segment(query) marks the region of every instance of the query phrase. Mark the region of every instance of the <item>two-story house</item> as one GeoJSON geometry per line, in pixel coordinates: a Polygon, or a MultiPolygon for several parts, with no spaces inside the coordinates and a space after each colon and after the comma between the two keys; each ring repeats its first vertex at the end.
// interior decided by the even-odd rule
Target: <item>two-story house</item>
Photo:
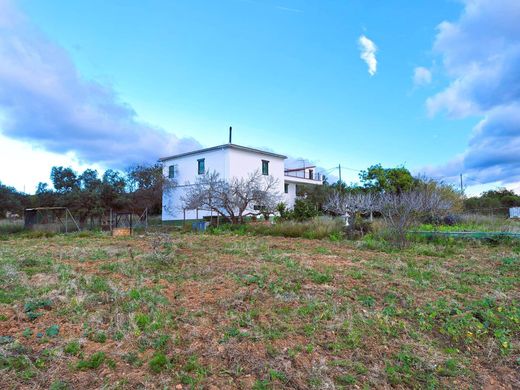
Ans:
{"type": "Polygon", "coordinates": [[[200,220],[212,214],[209,210],[189,210],[185,208],[182,198],[187,188],[195,183],[198,177],[208,172],[217,172],[222,179],[228,180],[232,178],[239,178],[246,177],[257,170],[264,175],[268,175],[277,179],[279,193],[283,195],[284,201],[289,208],[293,207],[296,197],[296,186],[303,184],[322,185],[322,175],[315,172],[315,167],[285,168],[286,156],[270,152],[229,143],[222,145],[162,158],[158,161],[163,163],[163,174],[173,180],[176,184],[173,189],[163,193],[163,204],[162,221],[200,220]]]}

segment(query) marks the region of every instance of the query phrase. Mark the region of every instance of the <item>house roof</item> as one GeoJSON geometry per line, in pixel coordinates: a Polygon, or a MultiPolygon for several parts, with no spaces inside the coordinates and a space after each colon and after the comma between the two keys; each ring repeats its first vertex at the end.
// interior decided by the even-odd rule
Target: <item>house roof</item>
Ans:
{"type": "Polygon", "coordinates": [[[228,148],[266,155],[279,158],[286,159],[287,156],[266,151],[243,146],[230,143],[217,146],[193,151],[161,158],[159,160],[161,162],[177,158],[204,153],[216,150],[226,149],[228,148]]]}

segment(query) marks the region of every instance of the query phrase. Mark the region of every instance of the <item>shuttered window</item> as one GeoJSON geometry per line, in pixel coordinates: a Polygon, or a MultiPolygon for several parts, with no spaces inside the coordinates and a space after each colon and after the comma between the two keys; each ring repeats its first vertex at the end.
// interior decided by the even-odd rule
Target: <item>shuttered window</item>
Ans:
{"type": "Polygon", "coordinates": [[[265,175],[269,175],[269,161],[265,160],[262,160],[262,174],[265,175]]]}
{"type": "Polygon", "coordinates": [[[168,176],[171,180],[172,179],[176,177],[176,165],[171,165],[172,166],[169,166],[168,176]]]}
{"type": "Polygon", "coordinates": [[[205,159],[199,159],[197,160],[198,164],[198,174],[201,175],[205,173],[205,159]]]}

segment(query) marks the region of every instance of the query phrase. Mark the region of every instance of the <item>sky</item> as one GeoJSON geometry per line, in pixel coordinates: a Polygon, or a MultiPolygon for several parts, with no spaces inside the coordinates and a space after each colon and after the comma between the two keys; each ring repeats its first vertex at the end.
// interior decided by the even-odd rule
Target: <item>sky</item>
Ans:
{"type": "Polygon", "coordinates": [[[339,175],[336,167],[341,164],[344,181],[356,181],[360,170],[379,162],[386,167],[405,166],[416,174],[423,174],[448,182],[459,183],[461,173],[468,194],[499,187],[520,190],[520,2],[516,0],[263,0],[96,0],[67,2],[55,0],[0,0],[0,182],[31,194],[39,181],[48,182],[52,165],[71,166],[79,172],[90,167],[102,171],[108,168],[124,169],[134,163],[152,163],[162,156],[227,143],[229,125],[233,127],[233,143],[270,150],[288,155],[293,165],[301,158],[315,164],[332,177],[339,175]]]}

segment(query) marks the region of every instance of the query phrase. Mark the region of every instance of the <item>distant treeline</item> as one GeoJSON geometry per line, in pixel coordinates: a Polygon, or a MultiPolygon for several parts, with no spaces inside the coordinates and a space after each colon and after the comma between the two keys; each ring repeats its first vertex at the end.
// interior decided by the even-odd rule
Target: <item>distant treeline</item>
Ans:
{"type": "MultiPolygon", "coordinates": [[[[0,219],[10,212],[22,215],[24,208],[38,207],[61,206],[67,207],[81,220],[106,214],[111,209],[115,211],[141,211],[148,207],[149,214],[160,214],[162,209],[162,192],[164,187],[172,185],[162,174],[162,168],[160,164],[152,165],[135,165],[124,172],[108,169],[101,177],[96,170],[88,169],[79,174],[71,168],[53,167],[49,173],[54,189],[49,188],[47,183],[39,183],[35,195],[30,195],[19,192],[15,189],[0,183],[0,219]]],[[[297,205],[298,212],[305,216],[323,212],[323,203],[331,191],[360,192],[398,193],[412,190],[422,183],[429,183],[437,186],[456,202],[459,211],[482,213],[506,214],[509,207],[520,207],[520,196],[509,190],[503,189],[488,191],[477,197],[465,198],[453,187],[424,178],[414,177],[405,167],[385,168],[378,164],[370,167],[359,174],[359,184],[348,185],[344,182],[328,183],[326,178],[323,186],[300,186],[298,192],[302,199],[297,205]]]]}
{"type": "Polygon", "coordinates": [[[79,174],[71,168],[59,167],[52,167],[50,176],[54,189],[49,188],[47,183],[40,182],[34,195],[24,194],[11,187],[4,185],[0,182],[0,219],[10,213],[22,215],[25,208],[62,206],[70,209],[72,213],[81,220],[104,215],[111,209],[115,211],[141,211],[148,207],[149,214],[161,214],[162,190],[166,180],[162,174],[162,168],[160,164],[153,165],[137,165],[127,169],[124,173],[116,170],[108,169],[101,177],[96,170],[88,169],[79,174]]]}
{"type": "Polygon", "coordinates": [[[512,207],[520,207],[520,196],[514,193],[513,191],[505,189],[499,189],[497,190],[492,190],[484,192],[480,196],[467,198],[464,202],[465,210],[469,212],[489,214],[508,214],[508,209],[512,207]]]}

